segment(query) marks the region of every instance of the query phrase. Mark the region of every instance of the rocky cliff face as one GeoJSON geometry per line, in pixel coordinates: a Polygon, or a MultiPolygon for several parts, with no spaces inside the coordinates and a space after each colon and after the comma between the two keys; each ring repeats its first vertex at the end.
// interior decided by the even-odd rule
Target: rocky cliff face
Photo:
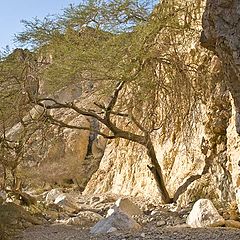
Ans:
{"type": "Polygon", "coordinates": [[[239,30],[240,24],[240,3],[236,0],[225,0],[218,1],[208,0],[203,18],[203,30],[201,38],[202,45],[215,53],[219,58],[221,62],[221,67],[224,74],[224,80],[230,92],[232,105],[232,114],[227,131],[227,149],[226,153],[228,157],[229,168],[232,175],[233,185],[237,193],[237,200],[240,204],[239,197],[240,172],[239,163],[239,153],[240,115],[240,64],[240,57],[239,40],[240,34],[239,30]]]}
{"type": "MultiPolygon", "coordinates": [[[[31,127],[27,144],[23,153],[23,157],[19,166],[17,177],[31,179],[30,181],[35,184],[42,182],[53,184],[57,183],[62,184],[76,183],[80,189],[84,189],[91,176],[97,169],[102,156],[106,141],[86,130],[71,129],[45,123],[35,126],[34,122],[42,122],[43,108],[35,105],[25,116],[22,121],[26,123],[33,122],[31,127]]],[[[79,115],[72,110],[60,109],[56,109],[49,112],[53,117],[68,124],[88,128],[97,128],[98,126],[93,119],[84,117],[79,115]]],[[[88,104],[88,99],[92,97],[90,93],[82,93],[82,89],[78,85],[74,84],[66,87],[55,93],[53,98],[60,102],[75,101],[77,105],[88,104]]],[[[26,130],[21,122],[18,122],[6,133],[7,139],[12,140],[20,139],[26,130]]],[[[16,153],[12,152],[10,157],[15,160],[16,153]]],[[[45,104],[51,104],[51,101],[46,101],[45,104]]],[[[10,165],[8,171],[12,170],[10,165]]]]}
{"type": "MultiPolygon", "coordinates": [[[[177,190],[179,194],[178,204],[184,205],[203,197],[212,199],[217,205],[234,202],[236,198],[235,194],[239,184],[239,138],[238,134],[239,122],[239,79],[239,58],[238,39],[239,9],[237,1],[208,1],[206,10],[204,14],[204,34],[202,34],[202,45],[206,46],[208,49],[213,50],[216,55],[212,57],[212,61],[209,70],[211,76],[209,84],[210,92],[210,96],[206,102],[203,102],[196,107],[195,113],[197,120],[193,123],[191,133],[187,137],[184,131],[180,133],[176,130],[171,139],[161,139],[162,132],[156,132],[154,136],[154,141],[158,159],[163,169],[167,188],[172,196],[177,190]],[[224,82],[227,77],[227,84],[224,82]]],[[[153,179],[150,172],[146,166],[149,162],[144,149],[135,144],[122,140],[115,140],[108,144],[103,158],[100,164],[99,170],[95,173],[85,189],[85,194],[104,192],[110,192],[121,194],[142,195],[146,197],[158,199],[159,195],[153,179]]]]}
{"type": "MultiPolygon", "coordinates": [[[[231,168],[230,149],[229,142],[234,141],[234,131],[233,126],[234,122],[231,117],[231,104],[227,89],[221,83],[220,74],[216,74],[212,96],[207,104],[200,104],[196,110],[196,114],[198,114],[198,120],[194,125],[190,135],[186,136],[183,132],[175,132],[171,139],[162,139],[160,131],[155,133],[153,137],[158,159],[163,169],[167,187],[172,197],[177,190],[180,196],[177,203],[184,205],[203,197],[212,199],[218,206],[227,202],[231,203],[235,199],[233,179],[236,174],[236,166],[231,168]]],[[[139,195],[160,201],[159,194],[151,173],[147,167],[150,162],[146,155],[145,149],[133,143],[122,140],[114,140],[108,144],[98,170],[92,177],[85,190],[85,194],[108,192],[125,195],[139,195]]]]}

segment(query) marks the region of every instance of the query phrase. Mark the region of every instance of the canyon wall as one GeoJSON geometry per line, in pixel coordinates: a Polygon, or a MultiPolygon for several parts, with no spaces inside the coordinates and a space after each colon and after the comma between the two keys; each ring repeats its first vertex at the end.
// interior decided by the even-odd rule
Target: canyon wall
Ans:
{"type": "Polygon", "coordinates": [[[231,95],[232,109],[232,116],[227,131],[227,154],[231,171],[232,173],[233,185],[237,194],[237,200],[240,206],[239,194],[240,176],[240,168],[239,164],[240,156],[239,144],[240,124],[240,50],[239,46],[240,32],[240,3],[236,0],[218,0],[220,1],[207,0],[206,7],[203,17],[203,29],[201,37],[201,42],[204,47],[214,52],[219,58],[222,64],[222,70],[224,74],[224,79],[231,95]]]}
{"type": "MultiPolygon", "coordinates": [[[[183,132],[176,132],[171,139],[162,139],[162,132],[155,132],[153,139],[158,159],[163,169],[166,184],[171,196],[177,191],[180,196],[177,203],[184,205],[203,197],[212,199],[218,205],[239,201],[238,190],[240,182],[239,152],[240,100],[239,62],[240,58],[239,45],[239,14],[240,4],[236,1],[208,1],[203,19],[203,26],[204,30],[201,37],[202,46],[214,52],[209,70],[211,76],[209,84],[210,90],[210,96],[207,101],[199,104],[195,112],[198,120],[193,123],[191,134],[187,135],[183,132]]],[[[143,148],[135,144],[122,140],[116,140],[108,143],[106,150],[98,171],[94,175],[85,189],[85,194],[108,192],[119,194],[141,195],[146,197],[159,199],[158,191],[151,174],[147,167],[149,161],[143,148]]]]}

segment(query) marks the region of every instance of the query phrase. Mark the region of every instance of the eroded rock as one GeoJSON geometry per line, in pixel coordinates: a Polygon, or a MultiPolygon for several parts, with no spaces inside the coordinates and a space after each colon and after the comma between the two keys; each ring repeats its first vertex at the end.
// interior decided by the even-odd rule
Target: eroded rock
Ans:
{"type": "Polygon", "coordinates": [[[13,203],[2,203],[4,204],[0,204],[0,239],[6,239],[14,234],[18,231],[33,225],[38,225],[43,224],[43,219],[37,218],[32,215],[24,209],[24,208],[13,203]]]}
{"type": "Polygon", "coordinates": [[[75,216],[59,222],[69,225],[74,225],[87,227],[92,226],[98,222],[99,221],[103,219],[104,218],[100,215],[96,213],[89,211],[84,211],[79,213],[75,216]]]}

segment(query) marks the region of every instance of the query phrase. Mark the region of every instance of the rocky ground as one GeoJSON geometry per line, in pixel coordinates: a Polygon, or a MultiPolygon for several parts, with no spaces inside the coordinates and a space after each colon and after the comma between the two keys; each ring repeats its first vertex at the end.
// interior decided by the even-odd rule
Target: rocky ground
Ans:
{"type": "Polygon", "coordinates": [[[16,240],[45,240],[49,239],[54,240],[83,240],[90,239],[94,240],[97,239],[102,240],[109,239],[124,240],[131,239],[138,240],[149,239],[180,240],[225,240],[229,239],[234,240],[240,240],[240,230],[223,228],[208,228],[204,229],[202,228],[194,229],[183,227],[162,227],[148,228],[146,227],[139,231],[135,232],[127,232],[123,233],[118,232],[106,234],[93,235],[89,233],[89,230],[73,226],[59,225],[52,225],[50,226],[38,226],[27,229],[25,232],[13,239],[16,240]]]}
{"type": "Polygon", "coordinates": [[[218,240],[225,239],[240,240],[240,229],[229,228],[225,227],[211,228],[191,228],[186,224],[187,218],[193,206],[182,209],[178,209],[176,205],[162,205],[149,199],[127,198],[121,198],[121,196],[106,195],[90,196],[83,196],[79,192],[65,189],[55,189],[37,195],[35,194],[38,203],[32,206],[23,208],[13,203],[3,204],[0,207],[0,228],[2,222],[6,222],[4,226],[5,235],[0,235],[0,239],[4,239],[25,240],[62,240],[101,239],[99,240],[110,239],[122,240],[133,239],[137,240],[146,239],[162,239],[166,240],[174,239],[178,240],[183,239],[196,240],[209,239],[218,240]],[[14,231],[16,236],[11,235],[14,231]],[[112,211],[108,211],[110,207],[112,211]],[[29,212],[33,213],[30,216],[29,212]]]}

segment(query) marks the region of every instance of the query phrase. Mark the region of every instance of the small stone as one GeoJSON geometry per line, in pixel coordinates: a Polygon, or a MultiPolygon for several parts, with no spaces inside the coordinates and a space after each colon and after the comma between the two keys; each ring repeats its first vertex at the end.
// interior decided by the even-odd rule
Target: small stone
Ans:
{"type": "Polygon", "coordinates": [[[162,220],[163,221],[158,221],[157,223],[157,227],[160,227],[166,225],[166,222],[162,220]]]}
{"type": "Polygon", "coordinates": [[[114,227],[111,227],[107,232],[107,233],[111,233],[116,231],[118,230],[114,227]]]}
{"type": "Polygon", "coordinates": [[[142,233],[141,236],[143,238],[145,238],[146,234],[144,233],[142,233]]]}
{"type": "Polygon", "coordinates": [[[142,224],[146,224],[148,221],[146,220],[142,220],[142,224]]]}
{"type": "Polygon", "coordinates": [[[150,222],[154,221],[155,219],[154,218],[150,218],[149,221],[150,222]]]}
{"type": "Polygon", "coordinates": [[[150,215],[153,216],[157,214],[158,212],[155,210],[153,210],[150,215]]]}

